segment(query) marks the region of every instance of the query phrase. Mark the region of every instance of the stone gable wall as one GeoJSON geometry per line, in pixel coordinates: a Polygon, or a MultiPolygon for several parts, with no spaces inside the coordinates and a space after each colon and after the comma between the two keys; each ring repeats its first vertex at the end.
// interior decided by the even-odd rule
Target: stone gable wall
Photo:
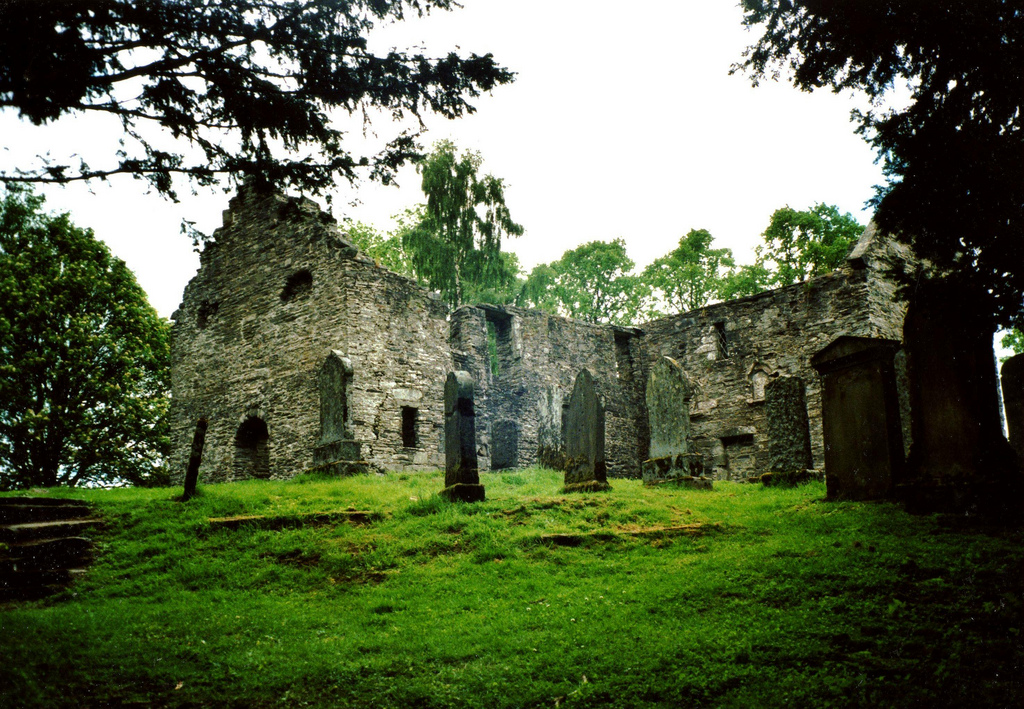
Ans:
{"type": "Polygon", "coordinates": [[[250,415],[263,419],[267,428],[271,477],[289,477],[312,466],[312,450],[319,438],[318,371],[331,350],[339,350],[353,363],[350,420],[365,459],[391,469],[443,467],[443,383],[452,363],[448,347],[447,307],[413,282],[376,266],[343,238],[331,220],[309,201],[245,192],[233,200],[222,227],[202,254],[200,271],[186,289],[181,306],[174,316],[171,426],[173,439],[172,472],[183,474],[195,421],[204,416],[209,420],[201,477],[205,481],[230,480],[242,476],[234,468],[236,431],[250,415]],[[417,446],[406,449],[402,439],[402,406],[417,408],[417,446]]]}

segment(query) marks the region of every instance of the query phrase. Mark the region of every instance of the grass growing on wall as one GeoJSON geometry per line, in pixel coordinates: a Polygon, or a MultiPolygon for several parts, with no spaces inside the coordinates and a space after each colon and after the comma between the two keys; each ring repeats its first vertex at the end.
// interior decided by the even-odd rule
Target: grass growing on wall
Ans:
{"type": "Polygon", "coordinates": [[[56,599],[0,607],[0,705],[14,707],[105,706],[284,706],[449,707],[618,706],[1004,707],[1024,704],[1021,632],[1023,539],[1020,530],[955,529],[884,503],[825,503],[821,484],[785,489],[717,482],[714,492],[643,488],[637,481],[614,480],[611,493],[562,496],[560,474],[538,469],[481,475],[489,500],[481,504],[446,503],[434,494],[444,486],[440,473],[208,485],[187,505],[172,501],[178,489],[74,491],[97,505],[109,523],[87,579],[56,599]],[[381,511],[385,519],[368,524],[214,531],[207,518],[234,515],[291,515],[350,508],[381,511]],[[698,524],[701,533],[656,534],[651,529],[698,524]]]}

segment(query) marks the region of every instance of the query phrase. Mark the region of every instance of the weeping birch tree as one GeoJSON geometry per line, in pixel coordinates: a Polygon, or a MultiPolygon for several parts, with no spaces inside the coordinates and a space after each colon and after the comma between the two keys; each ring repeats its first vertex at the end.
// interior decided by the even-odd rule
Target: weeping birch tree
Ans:
{"type": "Polygon", "coordinates": [[[473,150],[457,154],[457,147],[449,141],[439,141],[418,166],[422,179],[422,189],[427,199],[421,219],[402,233],[402,244],[410,254],[414,270],[454,308],[471,301],[481,292],[505,289],[518,275],[513,260],[501,258],[502,238],[522,235],[524,228],[512,220],[505,200],[503,180],[492,175],[479,175],[483,157],[473,150]]]}

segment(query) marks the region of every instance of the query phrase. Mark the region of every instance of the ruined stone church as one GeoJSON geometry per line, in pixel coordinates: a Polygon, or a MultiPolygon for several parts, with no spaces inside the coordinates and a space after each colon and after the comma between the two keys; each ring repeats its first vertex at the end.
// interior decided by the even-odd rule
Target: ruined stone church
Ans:
{"type": "Polygon", "coordinates": [[[629,327],[595,325],[517,307],[465,306],[452,312],[436,295],[409,279],[382,268],[350,243],[331,217],[308,199],[242,190],[230,203],[173,318],[172,405],[172,473],[180,480],[187,466],[194,432],[202,419],[206,430],[201,479],[218,482],[258,477],[288,478],[338,457],[388,471],[444,468],[444,384],[449,371],[465,370],[474,377],[478,457],[482,471],[521,467],[547,460],[562,447],[563,412],[577,374],[586,367],[594,376],[605,405],[607,471],[612,477],[638,477],[651,445],[644,391],[649,370],[664,355],[678,361],[693,384],[690,412],[692,444],[715,479],[742,479],[766,472],[768,443],[765,431],[764,394],[766,383],[778,376],[798,377],[805,385],[814,467],[823,467],[821,391],[810,357],[841,335],[900,340],[904,313],[885,271],[906,257],[899,245],[867,228],[841,269],[805,282],[629,327]]]}

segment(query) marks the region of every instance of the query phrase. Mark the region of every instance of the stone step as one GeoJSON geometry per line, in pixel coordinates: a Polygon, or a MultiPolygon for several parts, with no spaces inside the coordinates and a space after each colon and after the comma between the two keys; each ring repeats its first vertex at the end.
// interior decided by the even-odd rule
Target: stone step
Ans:
{"type": "Polygon", "coordinates": [[[64,504],[40,504],[20,501],[16,503],[8,502],[0,506],[0,525],[10,525],[77,518],[88,516],[91,511],[89,505],[76,501],[69,501],[64,504]]]}
{"type": "Polygon", "coordinates": [[[6,551],[0,554],[0,578],[12,573],[44,571],[63,569],[83,566],[92,560],[93,541],[83,537],[66,537],[61,538],[37,540],[8,547],[6,551]]]}
{"type": "Polygon", "coordinates": [[[0,497],[0,509],[6,506],[31,505],[45,506],[78,505],[87,504],[79,500],[36,496],[13,496],[9,497],[0,497]]]}
{"type": "Polygon", "coordinates": [[[0,526],[0,542],[10,545],[24,543],[36,540],[78,536],[84,530],[100,526],[104,523],[100,518],[86,517],[73,519],[55,520],[39,522],[33,522],[0,526]]]}

